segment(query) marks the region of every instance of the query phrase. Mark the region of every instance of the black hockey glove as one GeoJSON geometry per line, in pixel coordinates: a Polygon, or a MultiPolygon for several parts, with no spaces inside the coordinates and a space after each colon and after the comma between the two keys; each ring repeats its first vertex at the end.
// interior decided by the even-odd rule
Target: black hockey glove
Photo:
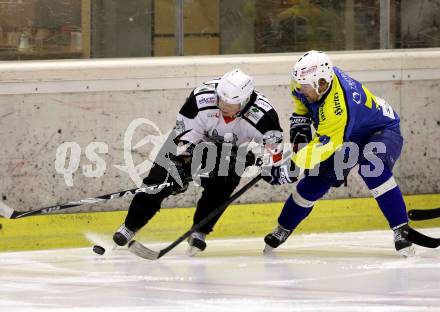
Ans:
{"type": "Polygon", "coordinates": [[[262,162],[261,155],[257,157],[252,151],[248,151],[246,155],[245,166],[246,168],[252,166],[256,166],[260,167],[262,164],[262,162]]]}
{"type": "Polygon", "coordinates": [[[176,185],[173,189],[173,195],[184,192],[187,190],[189,182],[192,180],[191,169],[191,165],[192,157],[189,155],[181,155],[177,156],[173,155],[170,155],[170,159],[175,166],[176,169],[182,181],[183,185],[181,186],[176,184],[176,185]]]}
{"type": "Polygon", "coordinates": [[[308,143],[312,140],[311,121],[309,117],[303,116],[293,113],[290,119],[290,141],[293,145],[293,150],[295,153],[298,152],[298,145],[302,143],[308,143]]]}
{"type": "Polygon", "coordinates": [[[248,151],[246,155],[245,163],[245,167],[247,167],[255,165],[256,159],[255,155],[252,151],[248,151]]]}
{"type": "Polygon", "coordinates": [[[292,160],[289,160],[278,166],[263,166],[261,175],[264,180],[268,183],[272,185],[281,185],[296,182],[298,178],[292,170],[296,167],[295,166],[292,160]]]}

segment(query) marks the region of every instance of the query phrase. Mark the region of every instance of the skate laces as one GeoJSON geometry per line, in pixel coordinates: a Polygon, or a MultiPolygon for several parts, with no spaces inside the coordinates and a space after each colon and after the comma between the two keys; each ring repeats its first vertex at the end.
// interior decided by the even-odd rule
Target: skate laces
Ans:
{"type": "Polygon", "coordinates": [[[284,242],[288,237],[290,233],[290,231],[280,226],[277,226],[272,233],[272,237],[273,236],[279,240],[279,241],[284,242]]]}
{"type": "Polygon", "coordinates": [[[408,233],[408,229],[409,227],[407,223],[403,225],[393,229],[394,233],[394,242],[396,251],[402,256],[406,258],[411,257],[415,255],[415,250],[413,244],[407,238],[408,233]]]}
{"type": "Polygon", "coordinates": [[[399,241],[403,239],[402,234],[401,236],[401,231],[399,229],[395,229],[397,230],[394,230],[394,241],[399,241]]]}
{"type": "Polygon", "coordinates": [[[406,224],[403,225],[393,229],[394,235],[394,240],[395,242],[400,241],[408,241],[406,238],[407,233],[406,232],[405,230],[407,229],[408,225],[406,224]]]}
{"type": "Polygon", "coordinates": [[[206,234],[199,232],[195,232],[191,234],[191,239],[198,239],[202,241],[205,241],[206,234]]]}
{"type": "Polygon", "coordinates": [[[135,233],[135,231],[132,231],[125,226],[125,224],[124,224],[116,231],[118,232],[127,238],[127,241],[129,241],[134,237],[135,233]]]}

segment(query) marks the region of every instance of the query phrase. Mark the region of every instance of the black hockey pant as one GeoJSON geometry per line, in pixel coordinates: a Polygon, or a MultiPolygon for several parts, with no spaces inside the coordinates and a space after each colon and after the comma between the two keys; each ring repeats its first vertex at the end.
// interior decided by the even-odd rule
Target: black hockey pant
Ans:
{"type": "MultiPolygon", "coordinates": [[[[231,176],[225,177],[220,177],[202,178],[201,183],[203,190],[202,195],[198,202],[193,220],[194,224],[198,223],[206,217],[211,212],[228,200],[239,183],[240,179],[237,175],[233,174],[231,176]]],[[[134,197],[130,205],[126,219],[125,224],[130,230],[138,230],[144,226],[160,209],[163,200],[177,191],[170,188],[164,188],[156,194],[144,193],[137,193],[134,197]]],[[[164,183],[165,182],[175,182],[174,180],[163,167],[154,164],[148,176],[142,181],[147,185],[164,183]]],[[[209,234],[222,214],[213,218],[204,226],[199,230],[203,233],[209,234]]]]}

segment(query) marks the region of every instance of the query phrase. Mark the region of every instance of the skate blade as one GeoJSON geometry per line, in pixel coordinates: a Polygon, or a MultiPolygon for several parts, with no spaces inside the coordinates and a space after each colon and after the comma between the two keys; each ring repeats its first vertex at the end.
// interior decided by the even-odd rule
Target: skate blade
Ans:
{"type": "Polygon", "coordinates": [[[268,254],[272,253],[275,248],[272,247],[266,244],[264,250],[263,248],[263,252],[264,254],[268,254]]]}
{"type": "Polygon", "coordinates": [[[405,258],[409,258],[415,256],[415,250],[414,246],[411,246],[404,248],[398,251],[399,255],[400,255],[405,258]]]}
{"type": "Polygon", "coordinates": [[[195,256],[202,251],[198,248],[193,246],[189,246],[186,252],[186,255],[190,257],[194,257],[195,256]]]}

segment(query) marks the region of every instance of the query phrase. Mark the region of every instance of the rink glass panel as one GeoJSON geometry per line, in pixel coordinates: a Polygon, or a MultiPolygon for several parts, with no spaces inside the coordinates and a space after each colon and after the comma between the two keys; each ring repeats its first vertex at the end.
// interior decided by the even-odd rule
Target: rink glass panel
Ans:
{"type": "Polygon", "coordinates": [[[113,0],[27,0],[2,0],[0,4],[0,60],[84,58],[131,57],[187,55],[208,55],[254,53],[298,52],[313,49],[333,51],[393,48],[423,48],[440,46],[440,1],[378,0],[287,0],[283,1],[267,0],[263,1],[249,0],[238,1],[230,0],[133,0],[128,2],[113,0]]]}

